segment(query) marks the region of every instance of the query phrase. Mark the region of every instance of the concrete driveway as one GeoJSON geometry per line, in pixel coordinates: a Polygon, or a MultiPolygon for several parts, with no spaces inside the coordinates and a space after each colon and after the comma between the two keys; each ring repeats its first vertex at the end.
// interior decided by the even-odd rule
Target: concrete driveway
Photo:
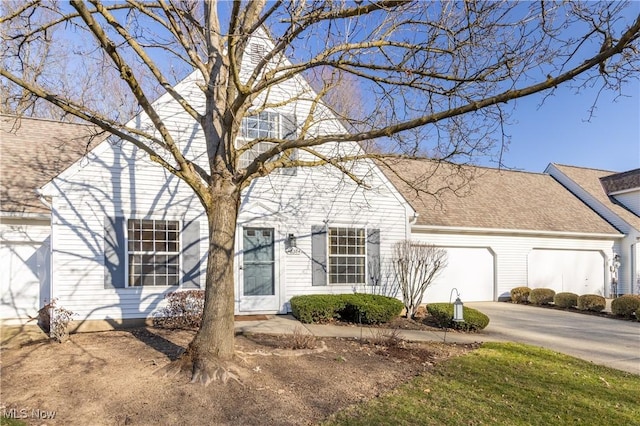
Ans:
{"type": "Polygon", "coordinates": [[[490,324],[478,337],[485,336],[487,340],[511,341],[535,345],[573,356],[599,364],[634,373],[640,375],[640,323],[610,319],[594,316],[502,302],[469,302],[464,305],[479,310],[490,317],[490,324]]]}

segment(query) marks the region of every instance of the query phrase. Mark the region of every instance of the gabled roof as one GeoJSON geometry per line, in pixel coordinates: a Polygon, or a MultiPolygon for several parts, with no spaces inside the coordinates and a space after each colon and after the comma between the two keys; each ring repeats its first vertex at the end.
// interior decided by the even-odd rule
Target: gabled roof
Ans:
{"type": "Polygon", "coordinates": [[[607,194],[633,189],[640,189],[640,168],[599,178],[603,186],[603,187],[607,194]]]}
{"type": "Polygon", "coordinates": [[[93,147],[105,139],[106,135],[93,126],[82,124],[67,123],[43,119],[13,116],[0,114],[0,211],[4,213],[17,214],[28,214],[48,213],[49,209],[39,200],[37,190],[82,157],[93,147]]]}
{"type": "Polygon", "coordinates": [[[634,228],[640,230],[640,218],[634,213],[623,206],[612,197],[607,194],[621,190],[637,178],[640,169],[633,170],[629,172],[619,173],[610,171],[571,166],[556,164],[552,165],[587,192],[595,199],[634,228]],[[618,188],[612,191],[609,186],[618,188]]]}
{"type": "Polygon", "coordinates": [[[415,225],[425,226],[503,230],[580,234],[620,234],[616,229],[567,190],[549,175],[543,174],[468,166],[458,166],[423,160],[399,160],[386,163],[392,168],[381,166],[384,172],[419,214],[415,225]],[[441,190],[435,197],[422,191],[431,192],[441,190]]]}

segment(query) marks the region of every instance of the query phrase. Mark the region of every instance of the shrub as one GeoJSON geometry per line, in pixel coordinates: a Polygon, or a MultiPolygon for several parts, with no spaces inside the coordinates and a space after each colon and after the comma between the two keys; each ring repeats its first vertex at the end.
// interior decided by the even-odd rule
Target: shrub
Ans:
{"type": "Polygon", "coordinates": [[[525,286],[520,286],[522,287],[517,287],[513,288],[510,292],[512,302],[517,303],[526,303],[528,302],[531,289],[525,286]]]}
{"type": "Polygon", "coordinates": [[[399,316],[403,308],[403,304],[399,300],[381,295],[363,294],[354,294],[322,295],[295,296],[290,301],[292,313],[298,320],[304,323],[322,323],[334,319],[371,324],[388,322],[395,317],[399,316]]]}
{"type": "Polygon", "coordinates": [[[75,313],[57,304],[57,299],[54,298],[38,311],[38,324],[45,333],[49,334],[50,339],[62,343],[68,338],[69,332],[69,326],[75,313]]]}
{"type": "Polygon", "coordinates": [[[562,292],[555,294],[553,301],[556,306],[564,308],[571,308],[576,307],[578,298],[577,294],[569,292],[562,292]]]}
{"type": "Polygon", "coordinates": [[[605,298],[599,295],[592,294],[588,294],[579,296],[577,302],[577,308],[580,310],[584,310],[596,312],[601,312],[606,307],[606,303],[605,298]]]}
{"type": "Polygon", "coordinates": [[[636,295],[622,295],[612,301],[611,306],[612,313],[615,315],[620,316],[631,319],[634,313],[636,314],[636,318],[640,317],[640,296],[636,295]]]}
{"type": "Polygon", "coordinates": [[[489,324],[490,320],[488,316],[475,309],[467,307],[463,307],[463,314],[464,322],[453,322],[453,304],[445,303],[433,303],[427,305],[427,310],[431,316],[435,319],[440,327],[447,328],[453,328],[466,331],[478,331],[483,329],[489,324]]]}
{"type": "Polygon", "coordinates": [[[546,288],[536,288],[532,289],[529,295],[529,300],[531,304],[538,305],[547,305],[553,302],[555,294],[554,290],[546,288]]]}
{"type": "Polygon", "coordinates": [[[183,328],[190,329],[200,327],[201,323],[204,306],[204,290],[184,290],[169,293],[166,295],[167,305],[159,310],[155,315],[153,319],[153,325],[157,327],[166,328],[183,328]]]}

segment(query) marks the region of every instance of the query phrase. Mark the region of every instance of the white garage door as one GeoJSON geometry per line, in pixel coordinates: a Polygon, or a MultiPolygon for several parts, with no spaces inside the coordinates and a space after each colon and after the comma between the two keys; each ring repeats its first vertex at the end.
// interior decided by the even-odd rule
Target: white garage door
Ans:
{"type": "Polygon", "coordinates": [[[528,254],[528,282],[530,288],[550,288],[558,292],[572,292],[579,295],[586,294],[595,294],[604,295],[605,283],[605,265],[603,253],[595,251],[557,250],[535,249],[528,254]]]}
{"type": "MultiPolygon", "coordinates": [[[[432,286],[427,289],[422,303],[449,302],[452,288],[456,288],[460,293],[462,302],[481,301],[494,301],[494,255],[486,248],[450,248],[446,248],[448,255],[448,266],[436,280],[432,286]]],[[[455,291],[451,300],[455,300],[455,291]]]]}
{"type": "MultiPolygon", "coordinates": [[[[31,317],[35,316],[41,305],[40,301],[41,291],[41,281],[39,277],[45,279],[48,266],[47,256],[48,250],[46,245],[38,244],[11,243],[7,244],[3,243],[0,247],[0,265],[2,265],[2,272],[0,276],[0,317],[8,323],[23,323],[31,317]]],[[[41,295],[46,298],[48,289],[44,287],[41,295]]],[[[43,281],[43,287],[47,282],[43,281]]]]}

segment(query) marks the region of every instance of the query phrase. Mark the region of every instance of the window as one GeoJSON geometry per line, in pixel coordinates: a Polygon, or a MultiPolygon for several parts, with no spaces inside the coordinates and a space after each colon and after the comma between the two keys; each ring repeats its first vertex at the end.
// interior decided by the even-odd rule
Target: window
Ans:
{"type": "Polygon", "coordinates": [[[129,282],[129,286],[174,286],[179,284],[179,264],[180,260],[179,221],[129,219],[128,224],[129,282]]]}
{"type": "MultiPolygon", "coordinates": [[[[254,115],[249,115],[243,118],[240,135],[241,138],[246,140],[265,139],[295,139],[296,135],[296,121],[294,115],[266,111],[262,111],[254,115]]],[[[257,156],[265,152],[272,147],[275,143],[267,142],[258,142],[252,146],[252,148],[244,153],[240,159],[240,168],[247,168],[257,156]]],[[[290,156],[291,161],[297,159],[297,153],[294,149],[290,156]]],[[[244,141],[240,141],[240,147],[244,141]]]]}
{"type": "Polygon", "coordinates": [[[329,228],[329,284],[365,284],[366,246],[365,229],[361,228],[329,228]]]}

